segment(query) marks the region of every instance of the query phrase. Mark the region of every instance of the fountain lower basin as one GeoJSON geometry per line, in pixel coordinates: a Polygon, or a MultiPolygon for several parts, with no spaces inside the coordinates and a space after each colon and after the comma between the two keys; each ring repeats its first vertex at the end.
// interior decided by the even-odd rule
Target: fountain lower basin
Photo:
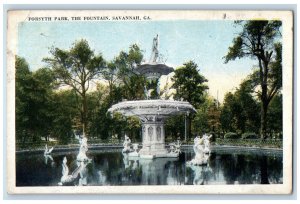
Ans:
{"type": "Polygon", "coordinates": [[[173,115],[180,114],[189,114],[196,111],[190,103],[182,101],[166,100],[159,99],[157,100],[150,100],[128,101],[121,102],[112,106],[108,111],[109,113],[118,112],[125,116],[136,116],[141,120],[142,124],[142,149],[138,153],[140,158],[148,159],[152,159],[162,157],[178,157],[180,153],[176,153],[168,151],[165,146],[165,129],[164,127],[165,119],[173,115]]]}

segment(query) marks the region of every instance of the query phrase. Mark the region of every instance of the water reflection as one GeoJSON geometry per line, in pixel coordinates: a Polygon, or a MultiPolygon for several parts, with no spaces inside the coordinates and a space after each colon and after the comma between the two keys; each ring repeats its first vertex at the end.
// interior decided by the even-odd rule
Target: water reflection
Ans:
{"type": "Polygon", "coordinates": [[[209,165],[197,166],[192,165],[192,166],[189,167],[192,169],[193,173],[190,179],[193,179],[192,184],[195,185],[201,185],[208,184],[208,181],[211,180],[212,175],[213,177],[212,170],[209,165]]]}
{"type": "MultiPolygon", "coordinates": [[[[194,155],[192,151],[183,151],[179,158],[161,158],[152,160],[148,160],[123,156],[121,150],[117,152],[90,151],[88,157],[93,158],[92,162],[86,165],[79,174],[73,185],[201,185],[224,184],[255,184],[282,183],[282,154],[263,153],[231,152],[212,152],[207,165],[201,166],[186,166],[185,163],[193,158],[194,155]]],[[[76,152],[54,154],[47,158],[38,154],[16,154],[16,170],[17,186],[53,186],[60,182],[62,166],[54,164],[60,164],[66,154],[70,173],[80,166],[76,160],[76,152]]]]}
{"type": "Polygon", "coordinates": [[[50,162],[51,167],[55,167],[55,163],[52,156],[50,155],[44,154],[44,161],[47,166],[48,164],[48,159],[50,162]]]}

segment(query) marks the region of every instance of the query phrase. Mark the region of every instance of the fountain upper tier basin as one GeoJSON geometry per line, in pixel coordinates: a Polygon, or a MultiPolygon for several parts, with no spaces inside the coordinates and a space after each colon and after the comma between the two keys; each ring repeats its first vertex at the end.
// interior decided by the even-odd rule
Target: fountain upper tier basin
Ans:
{"type": "Polygon", "coordinates": [[[145,76],[146,76],[147,79],[156,79],[160,78],[161,75],[167,75],[175,70],[173,68],[168,66],[164,64],[158,63],[146,63],[148,64],[143,64],[137,67],[136,70],[139,73],[145,76]]]}
{"type": "Polygon", "coordinates": [[[160,99],[156,100],[145,100],[131,101],[127,101],[121,102],[112,106],[108,111],[109,112],[118,112],[126,116],[136,116],[141,117],[149,115],[158,115],[161,117],[165,117],[182,113],[189,113],[196,112],[196,111],[192,105],[188,102],[183,101],[165,100],[160,99]]]}

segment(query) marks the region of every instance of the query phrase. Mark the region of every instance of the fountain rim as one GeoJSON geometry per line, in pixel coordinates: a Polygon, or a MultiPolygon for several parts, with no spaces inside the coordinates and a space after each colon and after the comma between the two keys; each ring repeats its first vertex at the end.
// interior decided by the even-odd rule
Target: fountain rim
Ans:
{"type": "MultiPolygon", "coordinates": [[[[161,99],[157,99],[153,100],[140,100],[126,101],[120,102],[111,106],[112,107],[108,109],[108,112],[112,113],[116,111],[125,110],[130,108],[132,109],[151,108],[160,108],[158,107],[167,108],[181,108],[186,109],[185,113],[186,112],[190,111],[191,112],[196,113],[197,111],[189,102],[185,101],[167,100],[161,99]]],[[[179,111],[177,112],[181,113],[185,111],[180,110],[182,111],[179,111]]],[[[162,113],[160,114],[164,115],[164,113],[162,113]]]]}

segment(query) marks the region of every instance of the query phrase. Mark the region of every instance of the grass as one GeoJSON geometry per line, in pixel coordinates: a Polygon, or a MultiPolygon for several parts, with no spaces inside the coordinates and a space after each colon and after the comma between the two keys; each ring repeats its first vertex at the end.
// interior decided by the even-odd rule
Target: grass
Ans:
{"type": "Polygon", "coordinates": [[[221,145],[240,146],[255,147],[259,147],[278,148],[282,148],[282,144],[283,144],[282,140],[278,139],[264,139],[266,140],[258,139],[220,139],[218,137],[214,143],[216,145],[221,145]]]}

